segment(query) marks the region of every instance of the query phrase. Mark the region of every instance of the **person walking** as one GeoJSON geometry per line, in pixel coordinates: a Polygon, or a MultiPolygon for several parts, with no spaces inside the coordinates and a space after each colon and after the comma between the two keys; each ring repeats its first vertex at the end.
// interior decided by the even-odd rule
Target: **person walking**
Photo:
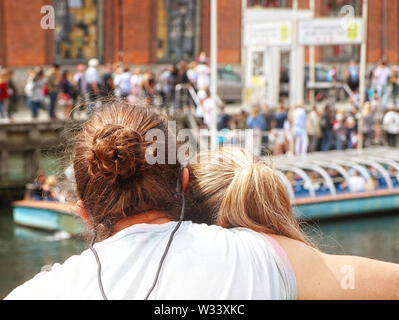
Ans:
{"type": "Polygon", "coordinates": [[[373,76],[374,76],[376,82],[378,98],[379,98],[380,106],[381,107],[385,110],[386,110],[388,105],[389,89],[388,91],[389,80],[391,77],[391,71],[387,65],[386,61],[382,61],[378,66],[374,72],[373,76]]]}
{"type": "Polygon", "coordinates": [[[336,118],[333,125],[333,130],[335,138],[336,148],[337,151],[343,150],[344,144],[346,142],[347,136],[347,129],[345,125],[345,116],[343,111],[341,111],[336,114],[336,118]]]}
{"type": "Polygon", "coordinates": [[[8,84],[7,82],[8,88],[9,97],[8,102],[8,118],[13,122],[12,117],[13,113],[17,112],[19,96],[17,87],[13,79],[14,70],[8,70],[8,84]]]}
{"type": "Polygon", "coordinates": [[[155,85],[156,87],[156,78],[154,73],[149,69],[144,72],[142,81],[142,85],[144,97],[144,104],[149,107],[153,107],[153,102],[154,96],[156,92],[155,85]]]}
{"type": "Polygon", "coordinates": [[[89,105],[88,110],[88,114],[91,115],[94,111],[96,107],[96,102],[99,97],[100,97],[101,91],[100,92],[101,80],[100,75],[98,71],[99,62],[98,59],[90,59],[88,63],[88,68],[85,73],[85,77],[87,88],[88,97],[90,102],[89,105]]]}
{"type": "MultiPolygon", "coordinates": [[[[113,74],[113,66],[110,62],[105,67],[105,71],[102,76],[102,85],[100,90],[101,92],[101,96],[107,98],[109,98],[115,94],[115,86],[113,74]]],[[[130,82],[127,86],[131,87],[131,86],[130,82]]],[[[130,94],[130,93],[131,92],[127,93],[130,94]]]]}
{"type": "Polygon", "coordinates": [[[357,145],[357,138],[358,140],[357,133],[357,128],[356,117],[355,115],[356,109],[350,113],[349,114],[346,118],[345,123],[345,125],[347,133],[347,139],[346,137],[347,143],[347,149],[352,149],[356,147],[357,145]]]}
{"type": "Polygon", "coordinates": [[[64,118],[65,120],[69,120],[71,118],[73,109],[73,101],[74,89],[72,84],[70,80],[69,79],[70,74],[68,70],[64,70],[61,77],[60,84],[60,88],[61,90],[59,102],[60,104],[63,108],[64,114],[64,118]]]}
{"type": "Polygon", "coordinates": [[[320,120],[320,116],[319,114],[316,106],[313,106],[312,110],[309,114],[307,118],[306,127],[307,133],[309,137],[309,152],[313,152],[317,151],[319,139],[321,136],[320,120]]]}
{"type": "Polygon", "coordinates": [[[274,141],[274,154],[277,155],[285,153],[287,151],[285,147],[285,136],[284,125],[288,118],[287,110],[285,106],[281,105],[280,105],[275,114],[272,123],[273,129],[272,131],[275,138],[274,141]]]}
{"type": "Polygon", "coordinates": [[[309,142],[306,128],[307,116],[304,106],[301,104],[296,106],[293,112],[292,119],[292,130],[294,139],[295,147],[295,154],[300,155],[305,155],[307,152],[309,142]]]}
{"type": "Polygon", "coordinates": [[[321,150],[324,151],[328,151],[331,149],[333,141],[333,132],[332,130],[334,121],[334,117],[332,109],[330,105],[326,105],[320,121],[320,125],[322,133],[322,137],[321,150]]]}
{"type": "Polygon", "coordinates": [[[26,100],[26,104],[28,108],[32,111],[32,116],[33,114],[32,100],[33,88],[33,80],[35,77],[36,73],[35,69],[31,69],[28,74],[26,82],[24,88],[24,92],[26,100]]]}
{"type": "Polygon", "coordinates": [[[160,77],[161,85],[162,107],[168,111],[170,107],[173,100],[174,80],[175,82],[173,75],[173,66],[171,65],[166,68],[163,71],[160,77]]]}
{"type": "Polygon", "coordinates": [[[374,121],[374,117],[370,103],[366,102],[363,108],[362,114],[363,120],[363,128],[362,132],[363,136],[363,147],[366,148],[370,147],[372,142],[374,130],[374,126],[375,122],[374,121]]]}
{"type": "Polygon", "coordinates": [[[82,111],[83,109],[84,103],[86,100],[87,86],[85,74],[86,67],[84,64],[80,64],[77,66],[77,70],[73,77],[73,82],[75,86],[75,99],[74,104],[79,106],[79,110],[82,111]]]}
{"type": "Polygon", "coordinates": [[[191,107],[189,91],[189,86],[191,86],[191,83],[187,75],[187,66],[186,62],[182,61],[179,64],[178,72],[176,82],[176,95],[177,99],[176,102],[178,110],[183,111],[190,110],[191,107]]]}
{"type": "Polygon", "coordinates": [[[392,67],[391,81],[392,85],[392,96],[393,102],[396,108],[398,108],[399,106],[398,102],[399,88],[399,67],[396,65],[392,67]]]}
{"type": "Polygon", "coordinates": [[[1,122],[6,123],[10,121],[8,115],[8,101],[9,97],[8,76],[8,71],[5,69],[1,69],[0,72],[0,112],[1,122]]]}
{"type": "Polygon", "coordinates": [[[349,65],[349,67],[347,73],[347,83],[350,88],[353,92],[357,91],[359,88],[359,68],[355,61],[352,60],[349,65]]]}
{"type": "Polygon", "coordinates": [[[260,107],[257,105],[255,105],[252,110],[252,111],[251,115],[247,118],[247,122],[246,123],[247,129],[252,129],[253,131],[253,153],[259,157],[262,153],[262,147],[263,133],[266,132],[267,128],[267,123],[265,119],[261,114],[260,111],[260,107]]]}
{"type": "Polygon", "coordinates": [[[55,119],[56,117],[56,108],[57,100],[60,90],[59,83],[61,79],[60,74],[60,67],[58,64],[54,64],[46,74],[47,82],[47,93],[49,97],[49,110],[48,108],[50,120],[51,119],[55,119]]]}
{"type": "Polygon", "coordinates": [[[126,98],[131,94],[132,90],[132,86],[131,79],[132,75],[128,66],[124,66],[122,70],[123,70],[122,73],[116,76],[114,82],[115,86],[117,89],[121,98],[126,98]]]}
{"type": "Polygon", "coordinates": [[[34,77],[32,81],[32,90],[31,103],[32,113],[33,119],[37,119],[39,110],[42,106],[44,99],[44,87],[46,83],[46,81],[44,73],[42,69],[39,69],[34,77]]]}
{"type": "Polygon", "coordinates": [[[200,59],[198,64],[195,70],[197,75],[197,89],[199,90],[207,88],[210,86],[210,76],[211,72],[210,68],[207,63],[207,60],[203,55],[200,59]]]}

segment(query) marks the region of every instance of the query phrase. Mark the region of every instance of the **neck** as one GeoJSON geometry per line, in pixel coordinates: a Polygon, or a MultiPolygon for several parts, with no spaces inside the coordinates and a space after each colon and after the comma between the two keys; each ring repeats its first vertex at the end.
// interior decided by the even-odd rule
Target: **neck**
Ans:
{"type": "Polygon", "coordinates": [[[133,225],[140,224],[162,224],[167,223],[171,221],[167,216],[165,212],[155,211],[150,211],[142,213],[129,217],[127,217],[117,222],[114,227],[114,234],[124,229],[133,225]]]}

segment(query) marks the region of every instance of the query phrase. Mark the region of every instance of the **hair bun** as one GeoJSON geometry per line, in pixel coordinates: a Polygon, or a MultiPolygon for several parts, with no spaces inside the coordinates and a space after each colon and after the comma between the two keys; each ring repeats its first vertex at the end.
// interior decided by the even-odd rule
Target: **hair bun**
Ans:
{"type": "Polygon", "coordinates": [[[145,157],[146,147],[150,144],[143,139],[143,136],[136,131],[127,129],[121,126],[113,125],[108,125],[103,129],[94,137],[92,151],[93,155],[89,167],[89,173],[97,177],[101,176],[111,183],[123,183],[136,176],[139,176],[151,166],[146,161],[145,157]]]}

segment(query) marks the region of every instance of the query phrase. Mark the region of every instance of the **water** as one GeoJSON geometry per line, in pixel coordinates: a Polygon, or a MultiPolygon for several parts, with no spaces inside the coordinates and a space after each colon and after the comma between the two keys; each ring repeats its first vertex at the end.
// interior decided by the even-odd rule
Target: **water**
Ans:
{"type": "MultiPolygon", "coordinates": [[[[87,248],[87,244],[83,241],[70,238],[68,234],[62,232],[52,233],[38,231],[17,226],[13,223],[11,209],[2,209],[0,213],[0,298],[4,298],[10,291],[31,278],[42,270],[55,263],[61,263],[74,254],[78,254],[87,248]]],[[[376,215],[367,218],[323,223],[318,226],[314,226],[307,231],[313,238],[322,251],[333,254],[344,254],[357,255],[387,261],[399,263],[399,214],[388,216],[376,215]]]]}
{"type": "Polygon", "coordinates": [[[6,210],[0,210],[0,298],[3,298],[16,287],[28,280],[38,273],[47,268],[55,263],[62,263],[70,256],[81,253],[87,246],[83,241],[71,238],[67,233],[63,232],[52,233],[48,232],[44,232],[17,226],[13,222],[11,209],[6,210]]]}

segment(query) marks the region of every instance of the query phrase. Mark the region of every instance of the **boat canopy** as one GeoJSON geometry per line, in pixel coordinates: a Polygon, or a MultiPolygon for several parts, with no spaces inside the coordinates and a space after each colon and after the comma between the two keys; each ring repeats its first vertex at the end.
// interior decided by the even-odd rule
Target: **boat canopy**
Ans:
{"type": "Polygon", "coordinates": [[[373,192],[381,190],[388,190],[399,189],[399,150],[386,147],[378,147],[380,148],[365,149],[360,152],[357,150],[352,150],[321,152],[313,153],[302,156],[279,156],[269,157],[285,187],[292,201],[307,198],[315,198],[329,196],[333,197],[337,195],[367,192],[373,192]]]}

